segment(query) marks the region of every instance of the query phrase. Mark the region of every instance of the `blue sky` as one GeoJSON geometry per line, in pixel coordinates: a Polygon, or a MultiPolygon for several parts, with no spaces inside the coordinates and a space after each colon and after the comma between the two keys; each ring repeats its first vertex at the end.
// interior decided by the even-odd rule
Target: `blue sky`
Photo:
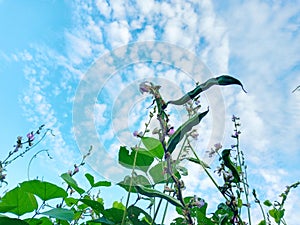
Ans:
{"type": "MultiPolygon", "coordinates": [[[[248,93],[244,93],[236,87],[215,88],[203,98],[203,106],[210,105],[220,117],[210,116],[201,128],[200,150],[204,151],[216,140],[228,147],[233,143],[230,137],[232,131],[231,114],[240,115],[242,126],[242,147],[248,159],[250,181],[263,198],[275,199],[285,186],[299,179],[299,140],[300,92],[291,93],[300,83],[300,1],[226,1],[226,4],[219,1],[97,1],[16,1],[0,0],[0,79],[2,115],[0,119],[1,129],[1,159],[12,149],[16,136],[23,135],[42,124],[53,129],[56,136],[47,138],[43,147],[49,148],[54,161],[41,154],[31,167],[31,177],[43,177],[57,181],[59,174],[71,168],[73,164],[80,161],[81,152],[86,152],[90,144],[96,146],[96,152],[89,164],[96,174],[111,177],[121,169],[112,166],[119,144],[133,145],[136,140],[131,138],[131,132],[136,128],[142,127],[141,116],[146,114],[150,100],[138,93],[138,84],[145,79],[152,79],[162,84],[162,92],[167,99],[177,97],[193,88],[194,81],[204,81],[207,77],[230,73],[242,81],[248,93]],[[81,111],[76,111],[76,107],[83,107],[82,113],[89,121],[75,120],[81,111]],[[93,105],[80,99],[79,93],[88,93],[93,105]],[[202,62],[205,68],[203,74],[196,73],[202,62]],[[212,126],[221,133],[212,138],[212,126]],[[188,61],[196,58],[199,62],[191,66],[188,61]],[[179,52],[186,52],[185,58],[176,57],[179,52]],[[90,131],[95,131],[92,138],[87,138],[90,131]],[[145,59],[153,59],[155,63],[148,63],[145,59]],[[165,43],[154,46],[148,43],[165,43]],[[221,98],[211,98],[214,93],[221,98]],[[105,170],[98,165],[106,165],[105,170]],[[174,54],[167,55],[167,50],[174,54]]],[[[196,169],[191,168],[193,183],[187,192],[199,191],[208,199],[214,189],[207,179],[200,178],[196,169]]],[[[14,186],[28,175],[24,171],[32,154],[9,167],[8,178],[14,186]]],[[[299,208],[299,189],[288,202],[287,221],[295,225],[299,208]]],[[[181,119],[182,111],[173,107],[172,115],[181,119]]],[[[177,118],[170,121],[178,127],[177,118]]],[[[254,212],[259,213],[254,206],[254,212]]]]}

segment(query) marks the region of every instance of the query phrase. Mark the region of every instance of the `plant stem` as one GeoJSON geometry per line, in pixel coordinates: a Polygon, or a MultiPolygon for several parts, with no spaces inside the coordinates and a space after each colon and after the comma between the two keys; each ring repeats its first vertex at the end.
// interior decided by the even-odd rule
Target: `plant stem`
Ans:
{"type": "Polygon", "coordinates": [[[166,204],[164,212],[162,219],[161,225],[165,224],[164,223],[164,222],[166,215],[168,207],[168,202],[166,202],[166,204]]]}
{"type": "MultiPolygon", "coordinates": [[[[247,209],[248,219],[249,225],[251,225],[251,219],[250,206],[248,196],[249,195],[248,191],[248,187],[246,185],[247,180],[246,179],[244,175],[243,170],[241,174],[242,178],[242,181],[245,192],[244,191],[247,205],[247,209]]],[[[240,154],[241,154],[239,146],[240,145],[239,140],[239,135],[237,135],[236,142],[237,153],[238,161],[240,167],[242,170],[242,165],[241,158],[240,154]]],[[[236,132],[237,130],[237,123],[235,122],[234,123],[236,132]]]]}
{"type": "Polygon", "coordinates": [[[188,141],[189,147],[190,147],[197,160],[199,161],[201,166],[204,170],[205,172],[211,180],[216,187],[228,202],[229,200],[225,194],[221,192],[223,191],[220,190],[220,188],[214,179],[208,171],[205,166],[199,158],[194,149],[191,145],[189,139],[188,141]]]}
{"type": "MultiPolygon", "coordinates": [[[[135,173],[135,169],[137,157],[137,152],[139,151],[135,151],[133,166],[132,172],[131,175],[130,183],[128,192],[127,196],[125,209],[123,214],[122,221],[121,225],[124,225],[125,224],[125,220],[127,211],[127,208],[129,203],[131,192],[131,190],[133,182],[133,178],[135,173]]],[[[142,136],[144,136],[152,119],[152,117],[151,115],[148,121],[148,123],[146,123],[145,129],[142,136]]],[[[140,139],[138,146],[142,145],[141,144],[141,141],[140,139]]]]}

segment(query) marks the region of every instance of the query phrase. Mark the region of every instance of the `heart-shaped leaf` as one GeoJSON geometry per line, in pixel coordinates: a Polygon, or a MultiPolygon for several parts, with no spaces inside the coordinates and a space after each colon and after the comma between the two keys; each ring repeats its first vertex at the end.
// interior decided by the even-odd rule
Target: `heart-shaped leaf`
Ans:
{"type": "Polygon", "coordinates": [[[144,145],[145,146],[152,157],[156,157],[160,159],[162,159],[164,155],[164,149],[160,141],[157,139],[150,137],[142,137],[141,139],[144,145]]]}
{"type": "Polygon", "coordinates": [[[5,194],[1,200],[0,205],[0,212],[7,213],[5,212],[10,212],[18,216],[20,216],[26,213],[31,212],[37,209],[38,205],[36,199],[34,195],[25,191],[20,187],[16,187],[10,191],[5,194]]]}
{"type": "Polygon", "coordinates": [[[151,187],[151,185],[148,179],[145,177],[141,175],[136,175],[138,176],[134,176],[134,178],[129,177],[131,176],[126,176],[123,181],[119,182],[120,183],[116,184],[123,188],[127,191],[129,192],[130,185],[131,183],[131,187],[130,192],[135,193],[137,193],[135,189],[136,184],[137,185],[140,185],[148,187],[151,187]]]}
{"type": "Polygon", "coordinates": [[[29,180],[31,181],[26,181],[20,184],[21,188],[25,191],[33,194],[36,195],[44,201],[51,199],[60,198],[64,198],[68,195],[66,191],[60,187],[54,184],[48,182],[36,180],[29,180]]]}
{"type": "Polygon", "coordinates": [[[133,148],[130,154],[129,151],[129,150],[125,148],[127,147],[121,146],[119,152],[119,163],[123,166],[127,168],[135,168],[141,170],[145,172],[147,171],[154,160],[154,158],[150,156],[143,154],[138,151],[137,151],[134,149],[133,148]]]}

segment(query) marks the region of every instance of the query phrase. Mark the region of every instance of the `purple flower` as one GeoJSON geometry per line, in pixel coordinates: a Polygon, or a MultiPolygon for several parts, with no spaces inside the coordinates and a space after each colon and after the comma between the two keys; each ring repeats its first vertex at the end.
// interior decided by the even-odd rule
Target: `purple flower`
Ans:
{"type": "Polygon", "coordinates": [[[19,148],[19,146],[15,146],[15,148],[13,152],[15,153],[18,152],[19,148]]]}
{"type": "Polygon", "coordinates": [[[198,208],[199,208],[203,207],[205,204],[204,200],[202,199],[199,200],[194,203],[198,208]]]}
{"type": "Polygon", "coordinates": [[[235,122],[235,121],[240,119],[240,118],[235,116],[234,114],[232,117],[232,121],[235,122]]]}
{"type": "Polygon", "coordinates": [[[139,89],[141,93],[141,94],[150,92],[151,88],[152,88],[152,84],[150,82],[146,81],[144,82],[143,82],[139,85],[139,89]]]}
{"type": "Polygon", "coordinates": [[[235,132],[232,136],[232,138],[238,138],[238,137],[241,132],[239,131],[235,131],[235,132]]]}
{"type": "Polygon", "coordinates": [[[33,141],[35,137],[34,136],[33,132],[27,134],[28,141],[33,141]]]}
{"type": "Polygon", "coordinates": [[[221,149],[222,147],[221,143],[217,143],[213,146],[215,147],[215,151],[217,151],[221,149]]]}
{"type": "Polygon", "coordinates": [[[190,134],[191,137],[196,140],[198,139],[199,133],[198,134],[197,130],[193,130],[190,134]]]}
{"type": "Polygon", "coordinates": [[[74,164],[75,169],[74,167],[73,175],[79,172],[79,167],[75,165],[74,164]]]}
{"type": "Polygon", "coordinates": [[[142,137],[143,133],[142,132],[134,131],[133,134],[133,136],[138,137],[142,137]]]}
{"type": "Polygon", "coordinates": [[[167,133],[169,136],[173,135],[175,132],[174,127],[170,127],[167,133]]]}

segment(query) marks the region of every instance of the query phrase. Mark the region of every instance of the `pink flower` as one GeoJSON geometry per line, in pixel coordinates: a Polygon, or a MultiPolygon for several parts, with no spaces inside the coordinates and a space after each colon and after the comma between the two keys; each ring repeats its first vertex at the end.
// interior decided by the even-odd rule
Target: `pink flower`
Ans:
{"type": "Polygon", "coordinates": [[[142,132],[134,131],[133,134],[133,136],[138,137],[142,137],[143,133],[142,132]]]}
{"type": "Polygon", "coordinates": [[[146,81],[142,82],[139,86],[139,89],[141,93],[141,94],[150,92],[151,88],[152,88],[152,84],[150,82],[146,81]]]}
{"type": "Polygon", "coordinates": [[[33,132],[27,134],[28,141],[33,141],[34,140],[34,136],[33,132]]]}
{"type": "Polygon", "coordinates": [[[203,207],[205,204],[204,200],[203,199],[199,199],[201,200],[195,202],[195,205],[199,208],[203,207]]]}
{"type": "Polygon", "coordinates": [[[198,134],[197,130],[193,130],[190,134],[191,137],[196,140],[198,139],[199,133],[198,134]]]}
{"type": "Polygon", "coordinates": [[[215,147],[215,151],[217,151],[221,149],[222,147],[221,143],[217,143],[213,146],[215,147]]]}
{"type": "Polygon", "coordinates": [[[174,127],[170,127],[167,133],[167,135],[171,136],[172,135],[175,133],[174,127]]]}
{"type": "Polygon", "coordinates": [[[75,169],[74,167],[73,175],[79,172],[79,167],[75,165],[74,164],[75,169]]]}

